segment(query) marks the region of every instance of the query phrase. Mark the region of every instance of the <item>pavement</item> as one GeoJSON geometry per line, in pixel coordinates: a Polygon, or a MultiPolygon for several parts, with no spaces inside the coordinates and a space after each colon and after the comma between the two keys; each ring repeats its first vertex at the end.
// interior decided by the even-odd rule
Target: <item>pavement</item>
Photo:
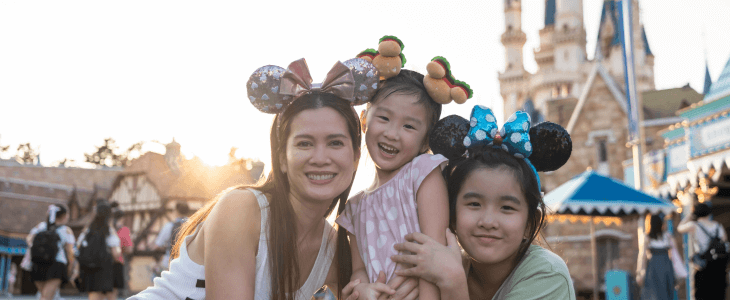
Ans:
{"type": "MultiPolygon", "coordinates": [[[[0,294],[0,299],[24,300],[35,300],[39,299],[36,296],[32,295],[18,295],[8,296],[0,294]]],[[[61,296],[61,300],[87,300],[88,298],[89,297],[83,296],[61,296]]],[[[126,299],[124,298],[117,298],[120,300],[126,299]]]]}

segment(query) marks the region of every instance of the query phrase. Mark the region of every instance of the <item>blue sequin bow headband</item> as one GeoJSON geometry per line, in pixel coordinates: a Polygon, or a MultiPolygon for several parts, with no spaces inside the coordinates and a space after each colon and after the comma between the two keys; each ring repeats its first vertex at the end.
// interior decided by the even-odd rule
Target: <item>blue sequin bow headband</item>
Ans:
{"type": "Polygon", "coordinates": [[[531,127],[531,121],[530,117],[527,113],[520,111],[515,112],[499,131],[492,109],[477,104],[472,110],[470,120],[470,129],[467,135],[464,139],[464,146],[468,148],[480,145],[492,145],[496,147],[500,147],[509,153],[519,158],[528,158],[532,153],[532,146],[530,139],[529,131],[531,127]]]}
{"type": "Polygon", "coordinates": [[[490,108],[480,105],[475,105],[472,110],[469,123],[470,127],[468,133],[463,142],[465,147],[470,148],[476,146],[488,146],[499,147],[518,158],[524,159],[533,171],[537,181],[537,185],[540,189],[540,179],[537,171],[528,158],[532,153],[532,146],[530,139],[531,118],[528,114],[522,111],[515,112],[507,121],[502,128],[498,130],[495,116],[490,108]]]}

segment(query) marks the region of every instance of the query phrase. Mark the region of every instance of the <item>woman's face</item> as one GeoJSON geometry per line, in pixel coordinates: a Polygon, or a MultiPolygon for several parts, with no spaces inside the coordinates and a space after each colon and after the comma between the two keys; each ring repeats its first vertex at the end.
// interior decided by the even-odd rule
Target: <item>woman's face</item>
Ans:
{"type": "Polygon", "coordinates": [[[463,248],[472,258],[481,263],[491,265],[512,262],[516,256],[522,241],[527,235],[526,231],[528,212],[528,205],[513,172],[505,168],[479,168],[468,175],[458,194],[455,207],[456,219],[455,227],[459,242],[463,248]]]}
{"type": "Polygon", "coordinates": [[[359,155],[355,153],[345,118],[332,108],[328,107],[313,109],[307,109],[293,117],[290,124],[291,130],[286,142],[286,154],[281,159],[281,171],[287,175],[290,187],[290,194],[301,201],[325,202],[329,205],[333,199],[345,191],[351,185],[359,155]]]}

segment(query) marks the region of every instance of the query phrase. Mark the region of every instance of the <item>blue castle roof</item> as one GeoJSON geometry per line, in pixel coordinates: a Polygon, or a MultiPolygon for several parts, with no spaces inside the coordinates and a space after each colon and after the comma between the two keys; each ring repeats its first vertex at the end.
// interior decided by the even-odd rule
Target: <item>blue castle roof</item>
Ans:
{"type": "MultiPolygon", "coordinates": [[[[600,38],[602,34],[603,26],[604,23],[610,21],[614,26],[614,32],[613,36],[611,40],[611,46],[620,45],[619,16],[619,11],[620,7],[616,3],[615,1],[609,0],[605,0],[602,10],[600,23],[599,27],[599,31],[597,37],[598,42],[597,45],[600,45],[600,38]]],[[[646,55],[653,55],[649,45],[646,33],[644,28],[642,26],[642,40],[646,55]]]]}
{"type": "MultiPolygon", "coordinates": [[[[713,83],[711,85],[709,89],[709,93],[706,93],[703,101],[709,102],[723,98],[726,96],[730,95],[730,59],[729,59],[721,73],[719,78],[713,83]]],[[[706,76],[709,77],[709,73],[707,70],[706,76]]]]}
{"type": "Polygon", "coordinates": [[[546,0],[545,3],[545,13],[544,24],[546,27],[550,25],[554,25],[555,21],[556,9],[556,5],[555,0],[546,0]]]}

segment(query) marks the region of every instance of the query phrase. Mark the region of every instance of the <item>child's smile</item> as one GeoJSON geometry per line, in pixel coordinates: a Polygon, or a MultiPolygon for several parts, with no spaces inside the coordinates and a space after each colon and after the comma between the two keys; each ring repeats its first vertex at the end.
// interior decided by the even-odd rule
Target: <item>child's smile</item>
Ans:
{"type": "Polygon", "coordinates": [[[418,103],[416,96],[405,94],[392,94],[378,101],[370,108],[367,114],[365,137],[367,147],[377,169],[379,181],[383,183],[390,179],[404,165],[409,162],[419,154],[424,152],[427,148],[426,135],[428,129],[426,109],[423,104],[418,103]]]}

